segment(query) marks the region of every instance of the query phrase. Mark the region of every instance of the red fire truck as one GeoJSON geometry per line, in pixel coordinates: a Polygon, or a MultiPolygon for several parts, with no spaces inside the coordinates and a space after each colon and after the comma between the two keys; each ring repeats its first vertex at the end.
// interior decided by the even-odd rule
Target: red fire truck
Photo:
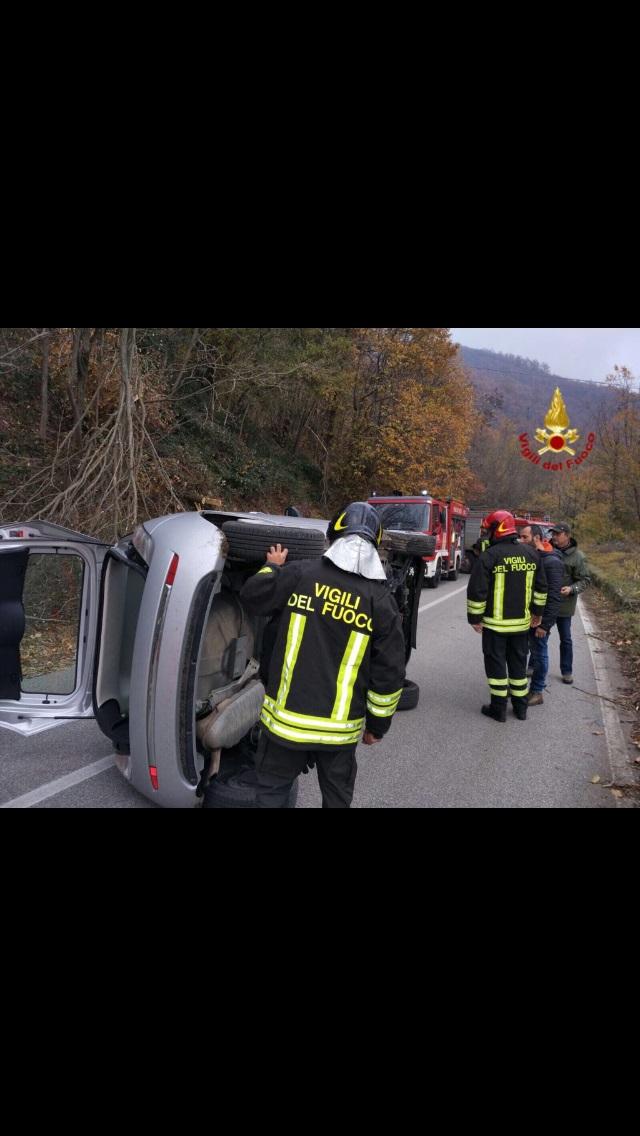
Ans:
{"type": "Polygon", "coordinates": [[[442,579],[457,580],[464,556],[465,544],[465,527],[469,509],[461,502],[452,498],[437,498],[425,491],[413,496],[404,495],[380,496],[374,494],[368,501],[380,512],[383,529],[420,532],[432,535],[436,538],[436,550],[432,556],[424,560],[425,565],[424,582],[428,586],[436,589],[442,579]]]}
{"type": "Polygon", "coordinates": [[[480,548],[481,526],[482,519],[497,508],[505,508],[514,515],[517,530],[531,524],[538,524],[542,527],[544,535],[548,540],[549,530],[552,523],[548,514],[540,511],[531,511],[527,509],[514,509],[507,505],[489,503],[484,505],[472,505],[470,509],[466,529],[466,549],[462,564],[462,572],[471,573],[480,548]]]}

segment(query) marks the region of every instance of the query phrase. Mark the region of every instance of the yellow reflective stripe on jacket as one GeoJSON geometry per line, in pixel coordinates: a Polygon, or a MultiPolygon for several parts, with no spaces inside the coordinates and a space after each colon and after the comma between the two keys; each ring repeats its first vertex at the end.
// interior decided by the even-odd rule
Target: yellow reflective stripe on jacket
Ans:
{"type": "Polygon", "coordinates": [[[294,613],[291,617],[279,691],[277,698],[277,706],[285,708],[291,685],[293,675],[306,625],[307,617],[294,613]]]}
{"type": "Polygon", "coordinates": [[[383,707],[398,703],[402,694],[402,689],[392,694],[386,695],[381,695],[371,690],[368,693],[368,699],[379,706],[383,707]]]}
{"type": "Polygon", "coordinates": [[[474,615],[482,615],[486,610],[487,605],[486,601],[482,602],[469,601],[467,603],[467,609],[469,614],[474,615]]]}
{"type": "Polygon", "coordinates": [[[284,725],[273,717],[265,707],[262,712],[261,721],[272,734],[283,739],[301,744],[322,744],[335,746],[340,745],[356,744],[360,741],[361,730],[340,734],[303,729],[284,725]]]}
{"type": "Polygon", "coordinates": [[[273,567],[269,566],[265,566],[256,574],[258,575],[265,574],[269,574],[273,573],[275,569],[273,567]]]}
{"type": "Polygon", "coordinates": [[[402,689],[394,694],[381,696],[372,691],[368,691],[367,702],[367,709],[373,716],[381,718],[390,718],[395,714],[402,694],[402,689]]]}
{"type": "Polygon", "coordinates": [[[372,715],[379,718],[392,718],[397,709],[397,704],[390,708],[383,709],[368,702],[367,705],[368,712],[372,715]]]}
{"type": "Polygon", "coordinates": [[[539,592],[535,592],[533,598],[534,604],[541,607],[545,607],[547,603],[548,598],[548,594],[541,593],[539,592]]]}
{"type": "Polygon", "coordinates": [[[353,697],[354,686],[365,654],[370,641],[370,637],[354,631],[350,636],[344,656],[338,674],[336,698],[331,716],[331,720],[335,722],[344,722],[347,718],[353,697]]]}
{"type": "Polygon", "coordinates": [[[304,730],[313,729],[327,731],[331,730],[340,733],[351,733],[362,728],[364,724],[364,718],[340,722],[330,719],[297,713],[280,708],[274,700],[267,695],[264,700],[264,707],[272,717],[286,726],[297,726],[304,730]]]}
{"type": "Polygon", "coordinates": [[[483,621],[485,627],[491,630],[503,630],[515,633],[527,631],[530,629],[530,616],[528,615],[522,619],[502,620],[497,620],[486,616],[483,621]]]}
{"type": "Polygon", "coordinates": [[[532,603],[533,592],[535,581],[535,576],[533,572],[527,572],[526,585],[525,610],[529,614],[532,603]]]}
{"type": "Polygon", "coordinates": [[[504,614],[505,588],[506,578],[505,574],[499,574],[496,578],[495,582],[493,612],[493,618],[499,622],[503,622],[504,614]]]}

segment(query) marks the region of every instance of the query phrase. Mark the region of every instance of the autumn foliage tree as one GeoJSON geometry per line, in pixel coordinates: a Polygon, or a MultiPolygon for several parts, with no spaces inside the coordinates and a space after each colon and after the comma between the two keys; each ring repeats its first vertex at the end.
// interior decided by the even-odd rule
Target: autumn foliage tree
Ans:
{"type": "Polygon", "coordinates": [[[4,475],[0,459],[3,516],[44,517],[111,536],[131,528],[142,516],[215,500],[232,507],[281,508],[301,490],[303,507],[325,513],[348,497],[368,496],[372,489],[423,488],[464,495],[472,481],[467,455],[473,420],[473,396],[446,328],[50,328],[46,329],[0,329],[0,424],[4,404],[9,410],[15,392],[29,392],[32,407],[24,424],[36,417],[39,425],[26,460],[23,430],[9,437],[4,475]],[[2,374],[6,374],[7,400],[2,402],[2,374]],[[11,462],[11,445],[18,463],[11,462]]]}
{"type": "Polygon", "coordinates": [[[474,479],[466,459],[473,428],[473,396],[471,387],[460,365],[447,328],[381,328],[377,329],[352,329],[356,355],[356,363],[347,400],[343,405],[340,438],[334,450],[334,465],[348,495],[368,495],[374,487],[379,493],[402,489],[410,493],[427,486],[432,492],[464,495],[474,479]]]}

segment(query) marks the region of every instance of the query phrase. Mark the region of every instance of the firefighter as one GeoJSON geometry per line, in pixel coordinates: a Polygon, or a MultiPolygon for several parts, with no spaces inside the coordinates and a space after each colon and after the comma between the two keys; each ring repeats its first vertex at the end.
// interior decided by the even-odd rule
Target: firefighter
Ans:
{"type": "Polygon", "coordinates": [[[482,520],[482,537],[490,542],[489,548],[476,560],[468,588],[468,620],[476,632],[482,633],[485,668],[491,694],[491,704],[482,707],[482,713],[500,723],[506,722],[507,702],[510,694],[516,719],[526,721],[528,685],[526,676],[529,629],[540,626],[547,599],[547,583],[544,568],[534,552],[519,542],[514,516],[507,511],[497,510],[482,520]]]}
{"type": "Polygon", "coordinates": [[[266,565],[245,583],[241,595],[244,606],[258,615],[279,615],[261,720],[263,730],[256,762],[258,777],[257,805],[262,808],[285,807],[292,785],[299,774],[316,765],[324,808],[351,808],[357,771],[356,748],[361,736],[365,746],[379,743],[387,733],[401,697],[405,675],[405,641],[399,611],[390,591],[377,549],[383,533],[377,510],[365,503],[355,502],[336,515],[328,530],[330,546],[322,559],[285,564],[288,552],[279,545],[268,552],[266,565]]]}

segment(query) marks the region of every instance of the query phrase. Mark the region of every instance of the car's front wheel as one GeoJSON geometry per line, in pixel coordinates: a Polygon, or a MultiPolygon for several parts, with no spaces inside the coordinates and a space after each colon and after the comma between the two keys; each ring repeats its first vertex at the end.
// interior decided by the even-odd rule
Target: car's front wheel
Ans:
{"type": "Polygon", "coordinates": [[[427,580],[427,586],[433,589],[437,589],[439,587],[442,577],[442,564],[440,560],[438,562],[434,576],[427,580]]]}

